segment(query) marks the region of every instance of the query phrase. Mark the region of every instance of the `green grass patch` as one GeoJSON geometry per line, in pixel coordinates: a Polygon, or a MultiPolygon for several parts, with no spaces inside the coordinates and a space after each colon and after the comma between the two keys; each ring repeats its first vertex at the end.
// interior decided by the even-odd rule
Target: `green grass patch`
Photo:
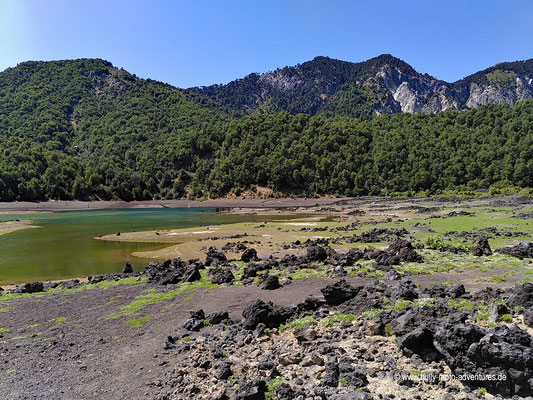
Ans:
{"type": "Polygon", "coordinates": [[[392,309],[394,311],[398,311],[411,307],[413,304],[413,302],[406,300],[402,299],[398,299],[392,306],[388,306],[388,308],[392,309]]]}
{"type": "Polygon", "coordinates": [[[267,389],[267,393],[265,393],[265,400],[272,400],[274,395],[275,388],[283,383],[283,378],[279,377],[278,378],[274,378],[269,381],[266,385],[267,389]]]}
{"type": "Polygon", "coordinates": [[[388,337],[393,336],[393,334],[394,334],[391,326],[387,324],[384,328],[384,335],[388,337]]]}
{"type": "Polygon", "coordinates": [[[201,281],[180,284],[179,288],[165,292],[148,293],[138,296],[131,302],[129,304],[118,307],[118,311],[110,314],[105,317],[107,319],[113,319],[123,317],[129,317],[138,315],[139,311],[150,305],[163,303],[162,302],[171,300],[175,297],[183,293],[190,293],[190,291],[202,288],[210,290],[218,287],[218,285],[209,283],[206,279],[199,280],[201,281]]]}
{"type": "Polygon", "coordinates": [[[38,337],[43,335],[43,333],[42,332],[38,332],[33,334],[28,334],[19,336],[15,336],[10,339],[13,340],[18,340],[25,339],[31,337],[37,338],[38,337]]]}
{"type": "Polygon", "coordinates": [[[166,305],[162,307],[161,307],[160,311],[164,311],[171,308],[175,306],[175,303],[170,303],[166,305]]]}
{"type": "Polygon", "coordinates": [[[65,322],[66,322],[67,318],[65,317],[57,317],[50,320],[48,321],[56,325],[59,325],[65,322]]]}
{"type": "Polygon", "coordinates": [[[306,316],[304,317],[290,322],[286,324],[281,324],[279,327],[279,332],[282,333],[286,330],[288,329],[295,328],[302,328],[300,329],[306,328],[317,323],[313,316],[306,316]]]}
{"type": "Polygon", "coordinates": [[[473,249],[474,245],[469,242],[462,242],[450,240],[446,240],[439,236],[432,236],[425,239],[424,244],[425,248],[435,250],[443,251],[452,249],[465,252],[469,252],[473,249]]]}
{"type": "Polygon", "coordinates": [[[506,274],[503,274],[499,275],[495,275],[491,276],[491,280],[494,282],[499,283],[506,282],[507,280],[507,276],[506,274]]]}
{"type": "Polygon", "coordinates": [[[327,327],[328,327],[336,323],[350,322],[354,323],[356,316],[352,314],[344,314],[339,311],[335,311],[335,312],[327,317],[323,318],[320,322],[322,326],[327,327]]]}
{"type": "Polygon", "coordinates": [[[520,305],[521,306],[517,306],[512,309],[513,312],[516,313],[521,313],[525,312],[525,307],[520,305]]]}
{"type": "Polygon", "coordinates": [[[379,312],[383,311],[383,309],[377,308],[372,308],[372,309],[365,311],[360,315],[364,318],[372,318],[376,317],[379,313],[379,312]]]}
{"type": "Polygon", "coordinates": [[[501,320],[507,322],[512,322],[513,319],[511,315],[509,314],[504,314],[501,316],[501,320]]]}
{"type": "Polygon", "coordinates": [[[487,321],[490,314],[489,312],[482,311],[478,311],[475,316],[476,319],[481,322],[483,321],[487,321]]]}
{"type": "Polygon", "coordinates": [[[441,286],[450,287],[454,284],[450,281],[445,281],[441,282],[431,282],[431,285],[436,286],[441,286]]]}
{"type": "Polygon", "coordinates": [[[132,319],[125,322],[126,324],[127,325],[135,328],[139,328],[144,324],[152,320],[152,317],[148,316],[144,316],[146,317],[141,317],[136,319],[132,319]]]}
{"type": "Polygon", "coordinates": [[[465,299],[449,299],[448,301],[448,305],[461,311],[468,311],[476,307],[476,304],[465,299]]]}
{"type": "Polygon", "coordinates": [[[380,278],[384,276],[385,272],[380,270],[374,270],[376,271],[367,272],[366,275],[367,277],[376,279],[380,278]]]}

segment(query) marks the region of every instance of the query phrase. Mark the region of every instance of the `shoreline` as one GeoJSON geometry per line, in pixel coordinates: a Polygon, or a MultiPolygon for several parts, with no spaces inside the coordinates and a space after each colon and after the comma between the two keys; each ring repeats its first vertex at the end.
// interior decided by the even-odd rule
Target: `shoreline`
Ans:
{"type": "Polygon", "coordinates": [[[75,211],[88,210],[126,209],[147,208],[237,208],[281,207],[308,207],[324,205],[330,205],[342,201],[352,199],[348,197],[321,197],[304,199],[298,198],[294,199],[290,198],[270,199],[212,199],[203,201],[193,200],[158,200],[136,201],[129,202],[121,201],[60,201],[26,202],[0,202],[0,213],[29,212],[75,211]]]}

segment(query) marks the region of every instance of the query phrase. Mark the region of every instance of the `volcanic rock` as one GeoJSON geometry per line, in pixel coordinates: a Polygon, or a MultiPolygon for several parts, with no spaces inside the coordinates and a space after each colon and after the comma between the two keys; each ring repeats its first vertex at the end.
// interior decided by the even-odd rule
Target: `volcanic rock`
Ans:
{"type": "Polygon", "coordinates": [[[248,263],[248,262],[253,261],[259,261],[259,259],[257,256],[257,251],[253,248],[248,248],[242,253],[241,257],[241,261],[248,263]]]}
{"type": "Polygon", "coordinates": [[[346,280],[343,279],[331,285],[329,285],[321,289],[321,291],[327,303],[331,305],[338,305],[356,296],[359,291],[362,287],[354,287],[347,283],[346,280]]]}

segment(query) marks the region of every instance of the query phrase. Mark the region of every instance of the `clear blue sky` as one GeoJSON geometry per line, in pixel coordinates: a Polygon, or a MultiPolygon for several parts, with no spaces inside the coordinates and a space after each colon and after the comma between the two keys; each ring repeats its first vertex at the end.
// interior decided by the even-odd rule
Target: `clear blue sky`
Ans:
{"type": "Polygon", "coordinates": [[[189,0],[144,0],[0,0],[0,71],[26,60],[49,60],[88,57],[103,58],[143,78],[152,78],[182,87],[228,82],[252,72],[263,72],[309,60],[319,55],[355,62],[365,60],[383,53],[390,53],[406,61],[417,70],[447,81],[453,81],[499,62],[533,58],[533,0],[405,0],[331,1],[189,0]]]}

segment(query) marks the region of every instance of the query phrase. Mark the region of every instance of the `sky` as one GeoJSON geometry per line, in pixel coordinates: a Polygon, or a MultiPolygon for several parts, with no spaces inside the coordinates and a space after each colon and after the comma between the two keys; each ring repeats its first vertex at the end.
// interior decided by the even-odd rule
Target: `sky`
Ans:
{"type": "Polygon", "coordinates": [[[267,72],[283,66],[301,63],[320,55],[352,62],[360,62],[384,53],[389,53],[407,62],[418,71],[451,82],[500,62],[533,58],[533,0],[341,0],[318,1],[272,0],[144,0],[0,0],[0,71],[24,61],[88,58],[102,58],[143,78],[150,78],[181,87],[199,86],[228,82],[254,72],[267,72]]]}

